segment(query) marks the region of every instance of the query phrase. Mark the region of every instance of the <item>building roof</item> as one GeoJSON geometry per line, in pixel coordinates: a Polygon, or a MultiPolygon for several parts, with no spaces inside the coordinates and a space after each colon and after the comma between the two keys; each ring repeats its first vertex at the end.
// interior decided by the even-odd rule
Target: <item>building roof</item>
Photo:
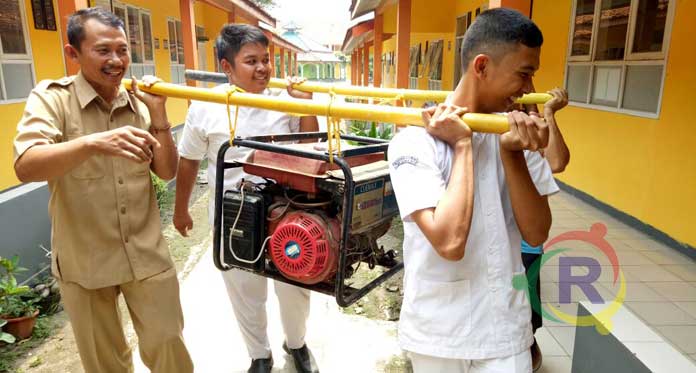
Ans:
{"type": "Polygon", "coordinates": [[[349,9],[351,16],[351,20],[361,16],[371,12],[378,8],[384,1],[382,0],[352,0],[351,5],[349,9]]]}
{"type": "Polygon", "coordinates": [[[281,35],[284,39],[305,50],[305,53],[298,54],[298,61],[311,62],[340,62],[340,60],[330,48],[310,38],[302,33],[299,26],[293,22],[290,22],[282,28],[286,31],[281,35]]]}

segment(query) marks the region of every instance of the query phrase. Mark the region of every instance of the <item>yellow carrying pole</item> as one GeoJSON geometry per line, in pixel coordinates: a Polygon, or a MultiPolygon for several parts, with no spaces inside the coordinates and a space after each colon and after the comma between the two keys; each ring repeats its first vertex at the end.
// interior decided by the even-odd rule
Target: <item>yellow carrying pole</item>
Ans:
{"type": "MultiPolygon", "coordinates": [[[[295,88],[302,91],[320,93],[327,93],[332,92],[338,95],[357,97],[366,97],[384,99],[397,99],[424,101],[433,101],[439,103],[445,102],[448,96],[453,92],[451,91],[385,88],[345,85],[337,85],[308,81],[295,85],[295,88]]],[[[518,98],[515,102],[521,104],[542,104],[550,100],[553,97],[547,93],[531,93],[518,98]]],[[[277,78],[270,78],[269,87],[274,88],[281,88],[285,89],[287,86],[287,81],[277,78]]]]}
{"type": "MultiPolygon", "coordinates": [[[[321,83],[317,82],[306,81],[302,83],[294,85],[296,89],[307,92],[324,93],[328,93],[332,92],[338,95],[357,97],[367,97],[383,99],[398,99],[424,101],[433,101],[438,103],[445,102],[448,95],[452,93],[451,91],[384,88],[321,83]]],[[[223,83],[227,83],[228,80],[225,74],[194,70],[185,70],[186,79],[223,83]]],[[[522,104],[542,104],[550,100],[553,97],[547,93],[531,93],[519,98],[515,102],[522,104]]],[[[287,88],[287,80],[276,78],[270,78],[269,87],[274,88],[287,88]]]]}
{"type": "MultiPolygon", "coordinates": [[[[163,82],[158,82],[148,88],[140,80],[137,87],[144,92],[176,98],[187,99],[225,104],[253,107],[263,109],[297,114],[314,115],[350,119],[371,121],[409,125],[423,126],[421,114],[422,109],[379,105],[333,102],[323,103],[311,100],[304,100],[274,97],[256,94],[237,92],[224,92],[203,88],[184,86],[163,82]]],[[[461,117],[472,130],[477,132],[500,133],[507,132],[509,128],[507,117],[503,115],[491,114],[466,113],[461,117]]],[[[129,88],[132,83],[130,79],[123,79],[122,84],[129,88]]]]}

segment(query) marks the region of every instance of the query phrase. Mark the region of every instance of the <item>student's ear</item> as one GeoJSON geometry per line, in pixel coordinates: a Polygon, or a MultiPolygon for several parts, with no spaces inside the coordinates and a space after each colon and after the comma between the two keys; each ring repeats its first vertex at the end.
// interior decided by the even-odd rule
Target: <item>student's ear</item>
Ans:
{"type": "Polygon", "coordinates": [[[65,44],[64,48],[64,52],[66,56],[75,62],[78,62],[78,57],[79,51],[70,44],[65,44]]]}
{"type": "Polygon", "coordinates": [[[491,61],[489,56],[484,54],[476,55],[472,61],[472,70],[476,76],[480,79],[484,79],[488,76],[489,65],[491,61]]]}
{"type": "Polygon", "coordinates": [[[233,69],[231,65],[227,60],[228,59],[224,58],[220,60],[220,65],[222,70],[228,78],[229,81],[233,75],[233,69]]]}

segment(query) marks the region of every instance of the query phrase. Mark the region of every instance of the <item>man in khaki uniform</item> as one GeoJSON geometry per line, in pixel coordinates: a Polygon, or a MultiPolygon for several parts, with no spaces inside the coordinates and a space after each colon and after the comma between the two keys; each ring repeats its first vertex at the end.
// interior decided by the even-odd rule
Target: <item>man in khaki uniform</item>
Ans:
{"type": "MultiPolygon", "coordinates": [[[[150,170],[165,180],[174,178],[177,166],[177,151],[172,139],[165,109],[165,97],[143,93],[133,84],[131,93],[119,85],[130,63],[128,45],[122,21],[104,9],[92,8],[81,10],[72,15],[68,24],[69,44],[65,46],[66,55],[80,65],[80,72],[75,76],[39,83],[30,95],[14,141],[15,172],[23,182],[47,180],[50,192],[49,211],[52,222],[52,272],[59,279],[64,304],[70,318],[83,365],[87,372],[125,372],[133,370],[130,350],[123,333],[117,297],[123,294],[137,333],[142,361],[154,372],[192,372],[193,366],[182,337],[183,322],[177,277],[161,229],[159,213],[150,177],[150,170]]],[[[145,83],[151,84],[155,81],[149,77],[145,83]]]]}

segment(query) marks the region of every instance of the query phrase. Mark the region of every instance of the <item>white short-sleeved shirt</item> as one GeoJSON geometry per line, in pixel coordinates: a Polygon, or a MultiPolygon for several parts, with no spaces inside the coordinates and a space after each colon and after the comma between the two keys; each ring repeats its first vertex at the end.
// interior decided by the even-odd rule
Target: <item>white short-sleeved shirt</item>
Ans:
{"type": "MultiPolygon", "coordinates": [[[[213,224],[214,199],[217,155],[221,145],[230,140],[229,122],[227,109],[227,105],[197,101],[192,101],[187,113],[185,124],[178,148],[180,156],[187,159],[196,160],[208,159],[207,176],[211,194],[209,209],[209,220],[213,224]]],[[[240,106],[235,135],[241,137],[298,132],[301,118],[280,112],[240,106]]],[[[224,190],[229,190],[237,187],[242,178],[257,182],[262,180],[243,173],[242,168],[233,168],[225,171],[224,190]]],[[[248,156],[252,149],[236,147],[231,147],[226,153],[226,161],[240,160],[248,156]]],[[[266,89],[262,94],[283,97],[289,97],[287,91],[266,89]]],[[[214,90],[227,91],[229,84],[215,86],[214,90]]],[[[235,115],[235,107],[231,105],[230,109],[232,121],[235,115]]]]}
{"type": "MultiPolygon", "coordinates": [[[[415,211],[436,206],[446,189],[452,166],[453,149],[445,143],[429,135],[423,128],[409,127],[397,134],[390,144],[388,154],[392,184],[404,224],[404,295],[399,326],[399,343],[404,350],[443,358],[462,359],[484,359],[511,356],[529,348],[533,339],[530,321],[530,306],[524,292],[513,288],[513,276],[524,271],[520,253],[521,236],[514,218],[499,149],[499,135],[474,133],[472,140],[474,171],[474,198],[473,215],[464,258],[458,261],[449,261],[440,257],[410,216],[415,211]]],[[[526,152],[525,156],[532,180],[541,195],[548,195],[559,191],[548,164],[537,152],[526,152]]]]}

